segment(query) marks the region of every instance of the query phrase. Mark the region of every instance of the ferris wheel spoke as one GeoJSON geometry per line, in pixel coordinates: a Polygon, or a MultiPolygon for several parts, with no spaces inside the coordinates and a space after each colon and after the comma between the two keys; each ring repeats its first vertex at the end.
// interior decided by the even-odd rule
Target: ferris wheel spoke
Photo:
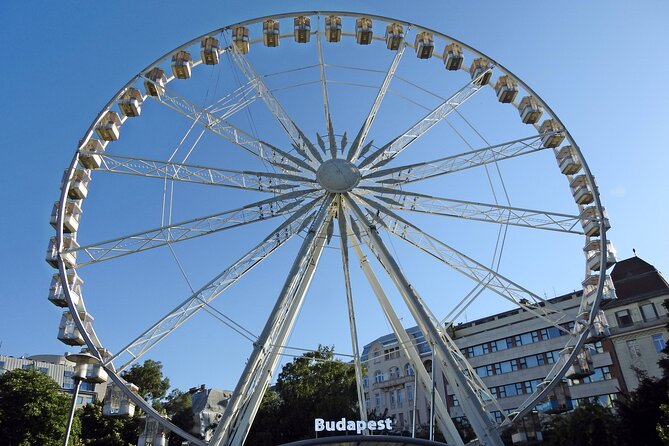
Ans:
{"type": "Polygon", "coordinates": [[[464,254],[440,240],[428,234],[380,204],[359,195],[354,197],[376,211],[370,213],[370,217],[385,228],[388,232],[416,247],[489,290],[549,323],[565,333],[570,332],[560,325],[568,320],[563,310],[557,307],[550,302],[464,254]]]}
{"type": "Polygon", "coordinates": [[[110,358],[108,363],[123,357],[124,363],[118,370],[124,370],[199,311],[211,303],[214,299],[239,280],[253,268],[260,264],[314,219],[316,215],[315,207],[324,200],[322,198],[311,202],[297,210],[291,217],[273,230],[266,238],[175,308],[117,353],[110,358]]]}
{"type": "Polygon", "coordinates": [[[407,45],[403,42],[397,51],[390,65],[372,106],[362,126],[352,144],[347,155],[347,159],[352,162],[355,162],[360,154],[361,149],[364,145],[367,135],[372,125],[389,87],[392,80],[396,72],[407,45]]]}
{"type": "Polygon", "coordinates": [[[429,161],[379,170],[364,175],[362,180],[372,180],[379,184],[392,187],[402,184],[420,181],[438,176],[468,169],[532,153],[546,149],[541,140],[558,132],[548,132],[544,133],[491,146],[429,161]]]}
{"type": "Polygon", "coordinates": [[[492,66],[472,80],[423,118],[403,133],[365,158],[359,165],[360,170],[364,169],[373,170],[390,161],[412,143],[416,141],[435,125],[458,108],[477,92],[482,89],[481,79],[492,70],[492,66]]]}
{"type": "Polygon", "coordinates": [[[248,106],[255,101],[258,97],[257,91],[253,82],[247,82],[247,83],[239,87],[231,93],[222,97],[205,109],[216,116],[221,120],[225,120],[234,114],[248,106]]]}
{"type": "Polygon", "coordinates": [[[236,45],[232,44],[228,52],[232,60],[245,77],[254,84],[258,94],[264,102],[269,110],[287,134],[294,145],[300,148],[309,155],[306,159],[312,167],[322,162],[323,158],[313,144],[296,125],[265,83],[263,77],[258,74],[245,56],[237,49],[236,45]]]}
{"type": "MultiPolygon", "coordinates": [[[[327,83],[322,45],[321,34],[320,32],[316,32],[318,59],[319,63],[321,86],[323,99],[325,118],[325,122],[328,134],[328,139],[331,158],[336,158],[337,154],[337,149],[330,111],[327,83]]],[[[320,26],[320,19],[319,21],[318,20],[320,26]]]]}
{"type": "Polygon", "coordinates": [[[365,400],[362,373],[362,366],[360,360],[357,329],[357,323],[356,323],[349,267],[348,234],[347,225],[343,202],[343,198],[340,195],[338,201],[337,215],[340,237],[341,258],[344,277],[344,281],[348,313],[349,320],[349,324],[356,380],[359,412],[361,420],[367,421],[367,409],[365,400]]]}
{"type": "Polygon", "coordinates": [[[226,407],[222,417],[210,441],[211,445],[241,446],[244,442],[266,389],[279,362],[282,349],[274,346],[284,346],[292,330],[328,238],[327,233],[335,212],[332,206],[333,196],[329,194],[323,202],[299,251],[273,309],[247,363],[238,383],[226,407]]]}
{"type": "MultiPolygon", "coordinates": [[[[417,376],[417,382],[421,387],[425,395],[430,395],[432,384],[431,379],[423,364],[416,346],[407,333],[374,272],[355,237],[347,237],[351,239],[351,243],[361,268],[375,295],[403,351],[405,357],[409,359],[417,376]]],[[[437,417],[437,423],[441,431],[447,438],[448,443],[461,446],[463,443],[449,414],[440,392],[435,394],[435,406],[437,417]]],[[[347,226],[344,233],[351,235],[347,226]]],[[[368,241],[367,236],[363,236],[364,240],[368,241]]]]}
{"type": "Polygon", "coordinates": [[[145,231],[119,237],[109,240],[89,244],[64,252],[75,253],[84,258],[76,265],[80,267],[108,260],[191,239],[215,233],[291,213],[304,200],[321,194],[312,189],[292,192],[246,205],[238,208],[207,216],[168,225],[145,231]]]}
{"type": "Polygon", "coordinates": [[[193,183],[229,187],[248,190],[276,193],[283,193],[289,190],[299,188],[305,183],[314,184],[315,180],[292,174],[249,171],[241,171],[155,160],[104,153],[101,153],[101,166],[95,170],[107,172],[193,183]]]}
{"type": "MultiPolygon", "coordinates": [[[[238,146],[262,160],[268,162],[277,168],[287,172],[299,172],[300,168],[315,172],[314,168],[301,158],[297,157],[266,142],[258,139],[218,117],[204,108],[172,92],[164,87],[160,87],[162,92],[161,96],[149,96],[154,100],[204,127],[210,131],[224,138],[233,144],[238,146]]],[[[154,82],[145,78],[149,82],[154,82]]]]}
{"type": "Polygon", "coordinates": [[[583,235],[583,231],[578,228],[581,216],[573,215],[493,204],[451,199],[416,193],[385,187],[368,186],[364,188],[375,194],[376,199],[383,202],[390,209],[401,210],[436,215],[509,225],[577,234],[583,235]]]}
{"type": "Polygon", "coordinates": [[[401,295],[411,314],[441,365],[448,381],[453,387],[467,414],[477,414],[472,417],[472,426],[480,441],[488,442],[487,438],[493,435],[494,425],[488,416],[484,404],[476,390],[469,385],[469,381],[458,360],[459,349],[440,325],[434,323],[435,318],[416,290],[405,276],[397,263],[381,239],[373,221],[369,219],[355,202],[353,197],[346,195],[346,203],[358,220],[363,223],[368,246],[376,252],[377,257],[401,295]]]}

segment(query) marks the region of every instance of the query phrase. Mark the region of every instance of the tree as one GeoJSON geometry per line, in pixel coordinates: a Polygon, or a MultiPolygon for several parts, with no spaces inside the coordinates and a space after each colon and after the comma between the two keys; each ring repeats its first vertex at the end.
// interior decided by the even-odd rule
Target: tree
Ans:
{"type": "Polygon", "coordinates": [[[358,412],[355,373],[353,365],[334,359],[334,347],[319,347],[316,351],[307,353],[285,365],[278,377],[274,389],[266,393],[247,442],[248,445],[259,445],[279,444],[314,437],[313,423],[315,418],[334,419],[346,418],[355,419],[359,417],[358,412]]]}
{"type": "Polygon", "coordinates": [[[135,443],[141,431],[142,426],[140,417],[127,418],[122,418],[103,416],[103,402],[95,402],[85,406],[77,412],[81,421],[81,436],[82,444],[86,446],[125,446],[135,443]]]}
{"type": "MultiPolygon", "coordinates": [[[[598,446],[602,445],[613,446],[619,445],[617,432],[618,420],[611,410],[595,403],[581,403],[577,409],[562,415],[551,417],[550,421],[544,424],[542,431],[545,446],[560,446],[564,445],[577,446],[598,446]]],[[[647,444],[639,441],[638,445],[647,444]]]]}
{"type": "Polygon", "coordinates": [[[162,370],[162,362],[152,360],[148,359],[142,365],[134,364],[129,370],[122,373],[121,375],[123,379],[138,386],[139,388],[139,395],[151,403],[154,408],[161,409],[161,401],[170,387],[170,383],[169,378],[163,377],[162,370]]]}
{"type": "MultiPolygon", "coordinates": [[[[6,372],[0,377],[0,438],[4,446],[56,446],[61,445],[63,440],[70,407],[70,398],[60,391],[58,384],[46,375],[34,370],[18,369],[6,372]]],[[[75,418],[71,431],[70,444],[78,444],[80,428],[79,421],[75,418]]]]}
{"type": "MultiPolygon", "coordinates": [[[[173,423],[187,432],[191,430],[194,424],[192,409],[192,399],[190,393],[181,391],[178,389],[173,389],[165,399],[163,407],[173,423]]],[[[182,438],[172,432],[169,439],[169,446],[182,446],[182,438]]]]}

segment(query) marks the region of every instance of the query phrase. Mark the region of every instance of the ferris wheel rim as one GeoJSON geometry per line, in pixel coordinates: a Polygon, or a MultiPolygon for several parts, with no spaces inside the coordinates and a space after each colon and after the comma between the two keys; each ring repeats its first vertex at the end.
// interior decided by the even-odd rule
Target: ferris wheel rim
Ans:
{"type": "MultiPolygon", "coordinates": [[[[604,215],[599,193],[588,165],[577,144],[559,118],[551,109],[548,104],[517,76],[489,56],[462,42],[447,35],[434,30],[405,21],[382,16],[346,11],[299,11],[287,13],[269,15],[243,21],[213,30],[177,47],[156,60],[135,76],[116,93],[100,112],[87,131],[81,141],[68,168],[67,180],[64,184],[61,193],[56,232],[59,254],[63,249],[63,222],[67,197],[67,188],[77,165],[79,152],[92,137],[96,126],[111,109],[125,91],[138,81],[152,68],[158,65],[181,49],[191,47],[207,36],[230,29],[235,26],[242,26],[248,24],[256,24],[268,19],[279,19],[300,16],[321,16],[326,14],[339,15],[349,17],[367,17],[389,23],[398,23],[431,32],[447,41],[457,43],[461,45],[472,53],[486,58],[495,64],[502,73],[508,74],[528,92],[534,96],[546,110],[547,114],[561,125],[567,139],[577,152],[585,174],[593,188],[594,201],[599,215],[604,215]]],[[[95,336],[88,333],[78,315],[77,309],[70,294],[70,288],[67,278],[67,269],[60,255],[58,261],[59,274],[63,278],[64,290],[68,303],[68,307],[88,346],[99,359],[103,360],[101,353],[98,349],[103,347],[99,342],[95,342],[95,336]]],[[[602,260],[606,255],[606,228],[604,218],[600,218],[600,249],[602,260]]],[[[604,286],[605,274],[604,268],[599,275],[597,296],[592,308],[597,308],[601,299],[604,286]]],[[[587,332],[586,330],[579,335],[570,359],[574,359],[579,350],[585,344],[587,332]]],[[[537,401],[552,389],[547,386],[533,401],[537,401]]],[[[113,368],[109,368],[109,375],[120,380],[113,368]]],[[[558,381],[566,372],[567,367],[565,366],[561,375],[553,380],[558,381]]],[[[157,412],[151,416],[158,416],[157,412]]]]}

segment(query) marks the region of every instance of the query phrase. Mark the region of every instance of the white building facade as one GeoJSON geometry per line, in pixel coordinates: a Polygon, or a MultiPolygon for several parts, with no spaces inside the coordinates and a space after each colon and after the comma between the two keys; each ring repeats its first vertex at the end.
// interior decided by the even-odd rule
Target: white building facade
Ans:
{"type": "MultiPolygon", "coordinates": [[[[637,257],[620,262],[611,273],[615,288],[621,290],[617,299],[606,304],[603,308],[611,330],[611,336],[591,345],[594,374],[583,379],[565,380],[563,386],[570,400],[561,410],[566,410],[587,399],[608,407],[623,392],[636,388],[640,375],[661,376],[661,371],[657,363],[668,336],[666,328],[669,318],[662,302],[669,297],[669,285],[652,266],[637,257]]],[[[496,398],[502,410],[491,413],[498,421],[518,407],[544,378],[557,359],[566,342],[563,332],[521,308],[451,327],[449,333],[475,370],[496,398]]],[[[429,424],[430,395],[422,391],[416,384],[412,366],[403,353],[393,333],[379,338],[364,347],[362,358],[366,365],[366,375],[363,382],[368,410],[380,415],[386,414],[394,419],[396,432],[412,430],[415,412],[415,423],[419,430],[429,424]]],[[[465,415],[443,375],[439,374],[443,378],[437,379],[436,390],[444,398],[451,418],[466,424],[465,415]]],[[[581,299],[582,292],[576,292],[549,300],[575,318],[581,299]]],[[[427,370],[431,370],[431,352],[419,330],[415,327],[407,330],[413,342],[418,348],[427,370]]],[[[564,326],[568,331],[574,327],[572,323],[564,326]]]]}

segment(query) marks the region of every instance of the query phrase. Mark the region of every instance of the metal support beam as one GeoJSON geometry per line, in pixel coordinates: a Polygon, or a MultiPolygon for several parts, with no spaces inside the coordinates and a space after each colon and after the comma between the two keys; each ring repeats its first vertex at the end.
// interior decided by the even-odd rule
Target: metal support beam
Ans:
{"type": "MultiPolygon", "coordinates": [[[[415,383],[420,385],[425,395],[429,395],[432,384],[431,379],[421,359],[415,344],[407,333],[374,272],[355,237],[349,237],[364,274],[368,281],[393,331],[404,354],[413,366],[416,377],[415,383]]],[[[450,416],[445,403],[441,395],[436,395],[435,406],[437,418],[437,423],[449,444],[456,446],[465,446],[450,416]]],[[[414,387],[414,404],[417,399],[417,387],[414,387]]],[[[415,406],[414,408],[414,430],[415,428],[415,406]]],[[[365,235],[359,234],[365,239],[365,235]]]]}
{"type": "Polygon", "coordinates": [[[480,405],[477,397],[469,385],[466,378],[458,366],[447,346],[442,339],[448,337],[442,327],[433,325],[422,300],[405,276],[381,239],[373,223],[369,221],[357,204],[350,199],[346,199],[346,203],[358,220],[365,223],[365,228],[370,244],[378,255],[381,262],[398,289],[418,326],[428,342],[432,343],[438,360],[443,364],[445,374],[449,383],[453,388],[461,403],[476,434],[481,445],[496,446],[503,446],[503,442],[496,430],[495,423],[480,405]]]}
{"type": "Polygon", "coordinates": [[[329,195],[318,212],[288,275],[277,301],[257,342],[222,417],[210,442],[210,446],[237,446],[242,445],[260,401],[260,398],[253,398],[254,392],[264,392],[272,374],[266,372],[273,361],[273,346],[283,346],[290,331],[286,329],[292,327],[307,290],[314,273],[325,243],[327,228],[331,219],[333,195],[329,195]],[[251,402],[257,407],[252,407],[251,402]]]}

